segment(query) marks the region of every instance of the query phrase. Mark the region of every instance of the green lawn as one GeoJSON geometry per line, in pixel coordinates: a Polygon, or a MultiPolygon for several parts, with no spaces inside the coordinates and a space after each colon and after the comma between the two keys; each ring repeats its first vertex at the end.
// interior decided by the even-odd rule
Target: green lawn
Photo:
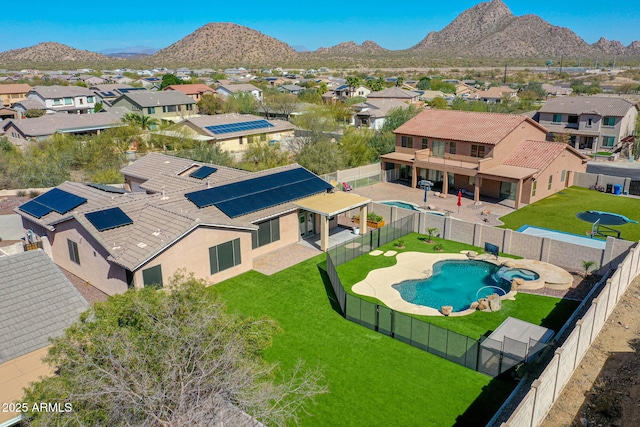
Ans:
{"type": "MultiPolygon", "coordinates": [[[[589,210],[605,211],[620,214],[634,220],[640,220],[640,203],[637,199],[605,193],[580,187],[571,187],[500,218],[504,223],[503,227],[515,230],[524,225],[530,225],[559,230],[580,235],[585,235],[585,231],[591,231],[591,224],[576,218],[577,213],[589,210]]],[[[640,241],[640,224],[629,223],[621,226],[612,226],[610,227],[621,231],[621,238],[631,241],[640,241]]]]}
{"type": "MultiPolygon", "coordinates": [[[[509,316],[523,320],[558,331],[579,304],[579,302],[523,293],[518,293],[513,301],[504,300],[502,310],[494,313],[476,312],[467,316],[453,317],[413,316],[433,324],[476,339],[493,331],[509,316]]],[[[358,295],[350,290],[354,284],[364,279],[369,271],[394,265],[396,261],[395,257],[383,257],[361,256],[341,265],[337,269],[343,285],[348,293],[358,295]]],[[[403,238],[405,249],[398,249],[394,246],[394,242],[380,247],[381,250],[413,251],[434,253],[433,244],[425,244],[421,239],[425,237],[413,232],[403,238]]],[[[443,245],[444,252],[453,253],[458,253],[463,250],[474,250],[481,253],[483,249],[460,243],[438,239],[433,239],[443,245]]],[[[383,305],[378,299],[357,295],[363,299],[383,305]]]]}
{"type": "Polygon", "coordinates": [[[267,316],[278,321],[282,329],[264,355],[267,361],[280,363],[285,371],[289,371],[300,357],[312,366],[320,365],[324,370],[330,393],[319,396],[317,404],[308,406],[313,415],[303,415],[300,423],[304,426],[417,426],[484,425],[508,395],[513,385],[510,381],[496,380],[443,359],[346,320],[332,306],[333,293],[324,271],[325,255],[320,255],[269,277],[252,271],[212,286],[210,291],[219,293],[227,303],[230,310],[252,316],[267,316]]]}

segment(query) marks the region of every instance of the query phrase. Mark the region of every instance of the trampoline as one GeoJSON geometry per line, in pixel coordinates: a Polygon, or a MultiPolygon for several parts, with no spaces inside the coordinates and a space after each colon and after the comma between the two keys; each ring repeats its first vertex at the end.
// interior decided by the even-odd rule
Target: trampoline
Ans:
{"type": "Polygon", "coordinates": [[[617,214],[608,212],[594,211],[587,211],[576,214],[576,217],[582,220],[590,223],[594,223],[599,220],[601,225],[623,225],[629,223],[637,223],[637,221],[632,220],[622,215],[617,214]]]}

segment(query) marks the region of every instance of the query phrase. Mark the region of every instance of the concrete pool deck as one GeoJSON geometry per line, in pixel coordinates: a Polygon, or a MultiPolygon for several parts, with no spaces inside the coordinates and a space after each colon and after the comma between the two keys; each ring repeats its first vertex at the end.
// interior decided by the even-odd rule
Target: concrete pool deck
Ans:
{"type": "MultiPolygon", "coordinates": [[[[391,286],[406,280],[426,279],[431,276],[433,267],[436,262],[447,260],[468,260],[467,250],[463,253],[439,253],[403,252],[396,255],[396,265],[370,271],[365,279],[353,285],[352,290],[358,294],[376,298],[393,310],[411,314],[433,316],[442,316],[438,309],[411,303],[403,300],[399,292],[391,286]]],[[[540,279],[533,281],[528,289],[536,289],[546,286],[556,289],[560,286],[570,287],[574,280],[569,273],[560,268],[544,262],[531,260],[518,260],[500,257],[496,260],[494,256],[484,254],[473,257],[477,260],[482,260],[509,267],[526,269],[534,271],[540,275],[540,279]]],[[[473,308],[458,312],[453,312],[451,316],[467,315],[475,311],[473,308]]],[[[500,299],[514,299],[516,292],[512,291],[500,299]]],[[[525,284],[521,289],[527,289],[525,284]]]]}

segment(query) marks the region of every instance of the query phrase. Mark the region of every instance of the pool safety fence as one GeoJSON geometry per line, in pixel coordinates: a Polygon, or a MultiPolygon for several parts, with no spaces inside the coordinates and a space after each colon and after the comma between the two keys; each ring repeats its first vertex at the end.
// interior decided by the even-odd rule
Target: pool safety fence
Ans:
{"type": "Polygon", "coordinates": [[[362,187],[376,184],[381,182],[381,174],[380,163],[376,163],[346,170],[339,170],[334,173],[319,176],[330,184],[333,181],[338,183],[338,189],[344,190],[344,182],[352,188],[362,187]]]}
{"type": "Polygon", "coordinates": [[[503,342],[484,339],[478,340],[449,330],[378,304],[364,300],[358,296],[346,292],[338,274],[336,268],[341,265],[390,242],[414,232],[415,219],[414,214],[395,221],[385,226],[331,248],[327,252],[326,270],[337,301],[345,318],[366,327],[463,366],[491,376],[496,376],[521,363],[528,361],[546,345],[536,342],[522,342],[508,339],[503,342]]]}

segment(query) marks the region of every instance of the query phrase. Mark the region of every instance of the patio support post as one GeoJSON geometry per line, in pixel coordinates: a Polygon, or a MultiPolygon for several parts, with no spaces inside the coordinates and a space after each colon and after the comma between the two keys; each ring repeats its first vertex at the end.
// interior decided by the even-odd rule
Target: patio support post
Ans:
{"type": "Polygon", "coordinates": [[[482,178],[476,176],[474,182],[474,202],[479,202],[480,200],[480,191],[482,178]]]}
{"type": "Polygon", "coordinates": [[[368,214],[367,209],[367,205],[364,205],[360,207],[360,222],[359,227],[360,235],[362,235],[366,234],[367,230],[367,216],[368,214]]]}
{"type": "Polygon", "coordinates": [[[522,195],[522,191],[523,183],[522,179],[519,179],[517,183],[516,190],[515,205],[515,209],[519,209],[520,207],[522,195]]]}
{"type": "Polygon", "coordinates": [[[328,248],[329,244],[329,217],[325,215],[321,215],[321,251],[326,252],[328,248]]]}
{"type": "Polygon", "coordinates": [[[442,194],[447,195],[449,191],[448,184],[448,172],[445,170],[443,170],[443,177],[444,175],[442,189],[442,194]]]}
{"type": "Polygon", "coordinates": [[[417,188],[417,169],[414,164],[411,165],[412,171],[411,184],[411,188],[417,188]]]}

